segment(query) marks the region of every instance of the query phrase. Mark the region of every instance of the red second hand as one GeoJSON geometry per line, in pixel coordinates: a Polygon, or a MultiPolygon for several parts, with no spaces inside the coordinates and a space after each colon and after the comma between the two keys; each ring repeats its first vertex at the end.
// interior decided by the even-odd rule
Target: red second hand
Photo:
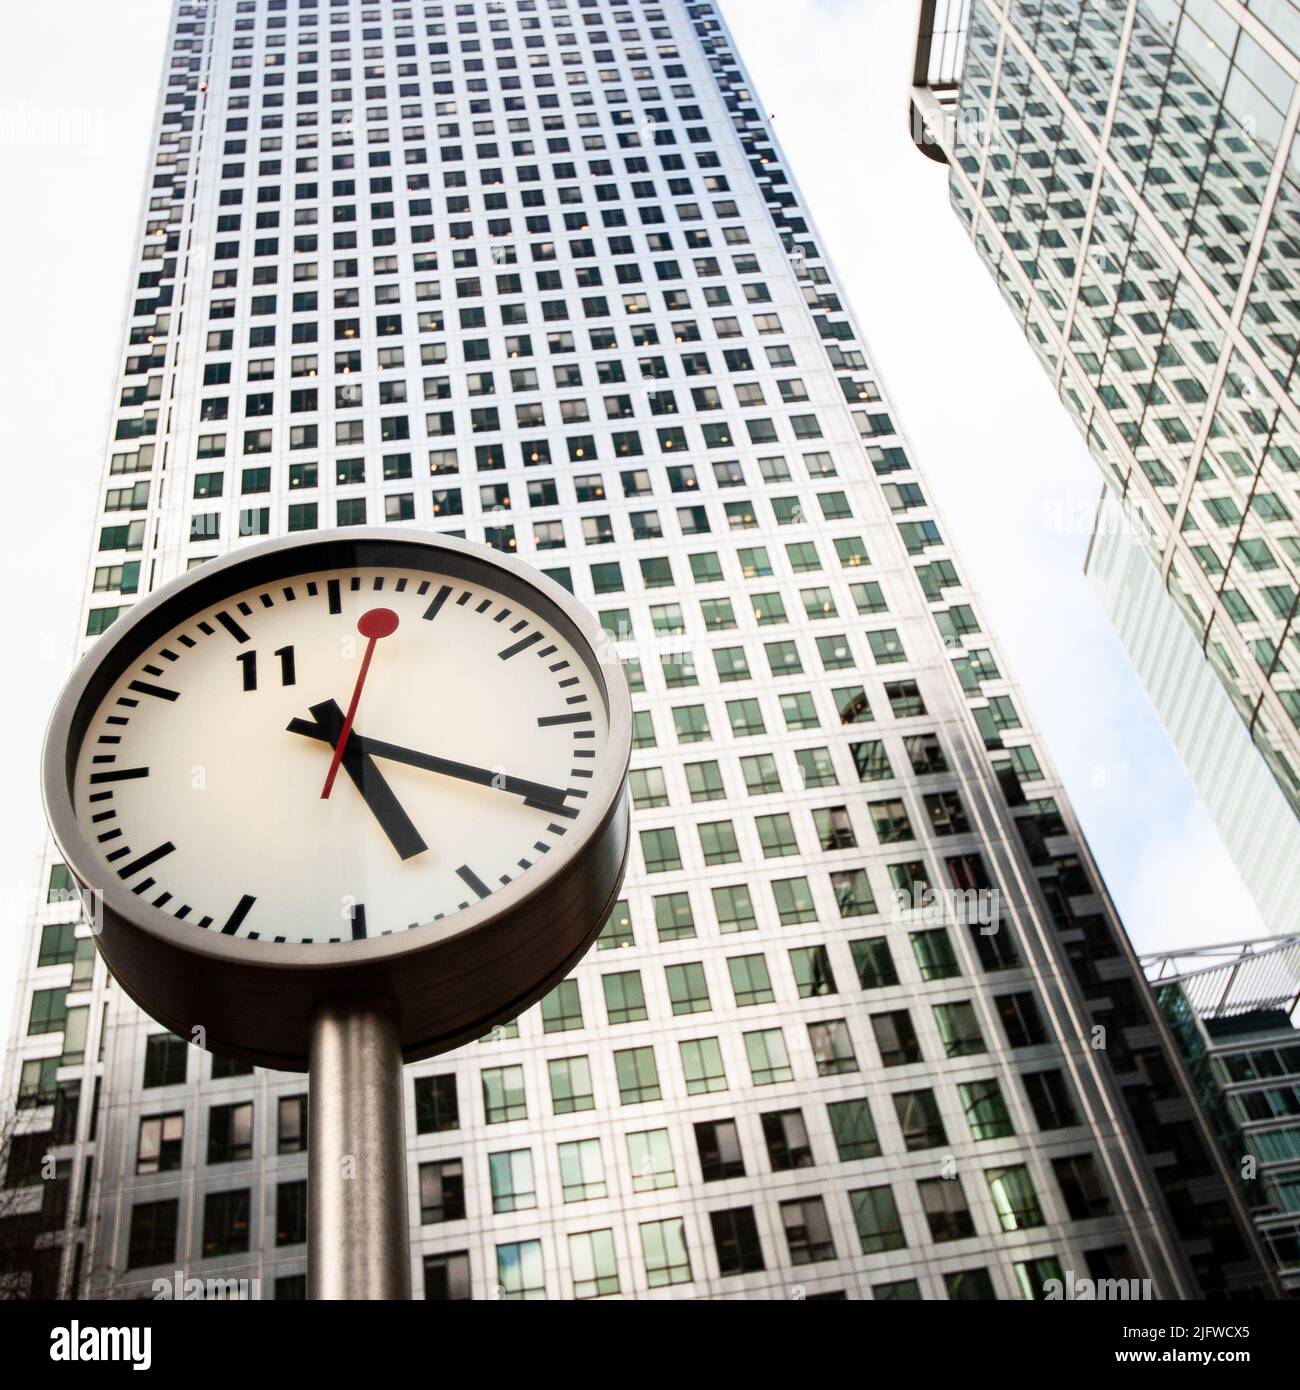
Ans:
{"type": "Polygon", "coordinates": [[[393,633],[399,626],[399,616],[390,609],[376,608],[363,614],[357,624],[358,632],[368,640],[361,667],[321,795],[321,800],[329,798],[351,733],[360,699],[377,641],[393,633]]]}

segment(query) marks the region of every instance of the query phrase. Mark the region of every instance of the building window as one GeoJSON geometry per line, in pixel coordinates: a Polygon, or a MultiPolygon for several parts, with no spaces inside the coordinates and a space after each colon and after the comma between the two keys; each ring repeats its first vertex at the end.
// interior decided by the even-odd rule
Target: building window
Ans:
{"type": "Polygon", "coordinates": [[[673,1015],[680,1015],[708,1011],[711,1005],[703,964],[699,961],[665,967],[665,975],[673,1015]]]}
{"type": "Polygon", "coordinates": [[[558,1144],[558,1150],[563,1200],[567,1203],[594,1199],[605,1196],[607,1192],[600,1141],[594,1138],[558,1144]]]}
{"type": "Polygon", "coordinates": [[[920,1301],[922,1297],[918,1283],[914,1278],[900,1281],[884,1283],[873,1285],[873,1297],[875,1301],[920,1301]]]}
{"type": "Polygon", "coordinates": [[[887,1184],[850,1192],[849,1195],[863,1254],[875,1254],[906,1247],[907,1243],[891,1188],[887,1184]]]}
{"type": "Polygon", "coordinates": [[[781,1028],[744,1033],[744,1039],[753,1085],[777,1084],[794,1079],[781,1028]]]}
{"type": "Polygon", "coordinates": [[[146,1088],[159,1086],[184,1084],[187,1079],[188,1045],[182,1040],[170,1034],[156,1034],[146,1038],[143,1084],[146,1088]]]}
{"type": "Polygon", "coordinates": [[[647,873],[666,872],[682,868],[682,863],[675,829],[671,828],[641,831],[640,837],[647,873]]]}
{"type": "Polygon", "coordinates": [[[662,768],[635,769],[630,773],[629,781],[634,807],[641,810],[652,809],[668,805],[669,801],[665,780],[662,768]]]}
{"type": "Polygon", "coordinates": [[[827,1108],[839,1160],[845,1162],[880,1156],[881,1149],[868,1100],[863,1098],[829,1103],[827,1108]]]}
{"type": "Polygon", "coordinates": [[[814,922],[818,917],[811,889],[807,878],[801,876],[793,878],[774,880],[772,884],[773,897],[781,925],[791,925],[806,922],[814,922]]]}
{"type": "Polygon", "coordinates": [[[461,1251],[425,1256],[423,1262],[424,1296],[427,1301],[469,1301],[471,1297],[470,1264],[468,1252],[461,1251]]]}
{"type": "Polygon", "coordinates": [[[725,1090],[727,1085],[719,1040],[715,1037],[687,1040],[679,1043],[687,1094],[692,1095],[725,1090]]]}
{"type": "Polygon", "coordinates": [[[1023,1164],[986,1170],[986,1178],[1003,1231],[1027,1229],[1044,1225],[1045,1221],[1027,1169],[1023,1164]]]}
{"type": "Polygon", "coordinates": [[[132,1209],[127,1260],[127,1268],[132,1269],[156,1265],[172,1266],[175,1262],[178,1215],[178,1200],[172,1199],[154,1202],[138,1203],[132,1209]]]}
{"type": "Polygon", "coordinates": [[[614,1058],[621,1103],[626,1105],[644,1103],[660,1099],[661,1093],[653,1047],[648,1046],[614,1052],[614,1058]]]}
{"type": "Polygon", "coordinates": [[[757,817],[755,822],[761,848],[764,858],[784,857],[798,854],[799,850],[793,826],[789,814],[779,813],[774,815],[757,817]]]}
{"type": "Polygon", "coordinates": [[[841,917],[845,918],[872,914],[876,912],[876,905],[865,869],[855,869],[832,873],[830,877],[831,887],[841,917]]]}
{"type": "Polygon", "coordinates": [[[276,1231],[275,1242],[277,1247],[305,1243],[307,1235],[307,1184],[305,1180],[296,1180],[277,1184],[276,1193],[276,1231]]]}
{"type": "Polygon", "coordinates": [[[77,901],[78,897],[75,881],[68,866],[62,863],[51,865],[47,888],[46,903],[65,903],[77,901]]]}
{"type": "Polygon", "coordinates": [[[996,997],[995,1001],[1009,1045],[1013,1048],[1033,1046],[1046,1042],[1047,1036],[1033,992],[1025,991],[996,997]]]}
{"type": "Polygon", "coordinates": [[[365,525],[367,518],[367,503],[364,497],[356,498],[341,498],[336,500],[336,523],[339,527],[354,525],[365,525]]]}
{"type": "Polygon", "coordinates": [[[988,932],[977,923],[968,923],[968,930],[980,961],[981,967],[986,973],[1016,968],[1021,964],[1010,927],[1003,923],[997,924],[994,931],[988,932]]]}
{"type": "Polygon", "coordinates": [[[42,1059],[30,1059],[22,1062],[17,1107],[24,1109],[35,1108],[52,1104],[55,1099],[58,1087],[57,1075],[61,1059],[56,1056],[42,1059]]]}
{"type": "Polygon", "coordinates": [[[846,1021],[838,1019],[808,1025],[808,1031],[818,1075],[827,1076],[856,1072],[859,1068],[846,1021]]]}
{"type": "Polygon", "coordinates": [[[682,1218],[670,1218],[640,1224],[640,1236],[648,1283],[652,1288],[691,1281],[692,1273],[684,1232],[684,1224],[682,1218]]]}
{"type": "Polygon", "coordinates": [[[761,1122],[772,1170],[776,1172],[812,1166],[813,1158],[806,1127],[800,1108],[762,1114],[761,1122]]]}
{"type": "Polygon", "coordinates": [[[205,1196],[201,1253],[204,1258],[247,1252],[249,1248],[250,1216],[250,1191],[246,1189],[218,1192],[210,1192],[205,1196]]]}
{"type": "Polygon", "coordinates": [[[602,984],[609,1024],[614,1025],[640,1021],[648,1018],[643,987],[639,970],[602,975],[602,984]]]}
{"type": "Polygon", "coordinates": [[[136,1172],[142,1174],[176,1171],[181,1168],[184,1133],[184,1113],[178,1112],[165,1115],[141,1118],[139,1127],[136,1172]]]}
{"type": "Polygon", "coordinates": [[[764,955],[757,954],[748,956],[732,957],[728,959],[728,967],[736,1003],[740,1008],[771,1002],[775,999],[764,955]]]}
{"type": "Polygon", "coordinates": [[[564,980],[541,1000],[540,1010],[544,1033],[578,1030],[584,1026],[578,985],[576,980],[564,980]]]}
{"type": "Polygon", "coordinates": [[[828,953],[824,945],[792,949],[789,954],[799,998],[819,997],[837,993],[828,953]]]}
{"type": "Polygon", "coordinates": [[[780,1202],[780,1212],[792,1264],[796,1266],[836,1259],[836,1252],[822,1197],[807,1197],[802,1199],[780,1202]]]}
{"type": "Polygon", "coordinates": [[[653,901],[656,929],[659,941],[664,942],[694,938],[696,934],[695,924],[689,895],[683,892],[656,896],[653,901]]]}
{"type": "Polygon", "coordinates": [[[64,1031],[68,1014],[66,1001],[68,988],[37,990],[33,992],[27,1028],[28,1037],[64,1031]]]}
{"type": "Polygon", "coordinates": [[[1007,1137],[1014,1134],[1014,1128],[997,1080],[991,1079],[960,1084],[958,1088],[960,1099],[973,1137],[977,1140],[1007,1137]]]}
{"type": "Polygon", "coordinates": [[[522,1066],[515,1066],[483,1069],[481,1080],[484,1100],[486,1122],[490,1124],[526,1118],[527,1114],[522,1066]]]}
{"type": "Polygon", "coordinates": [[[909,1012],[905,1009],[871,1015],[871,1022],[883,1064],[887,1067],[911,1064],[922,1060],[920,1044],[912,1025],[909,1012]]]}
{"type": "Polygon", "coordinates": [[[803,786],[808,789],[836,786],[838,780],[830,753],[828,748],[817,748],[796,750],[795,756],[803,786]]]}
{"type": "Polygon", "coordinates": [[[568,1236],[569,1266],[572,1273],[575,1299],[595,1298],[617,1294],[620,1290],[613,1233],[609,1228],[595,1231],[572,1234],[568,1236]]]}
{"type": "Polygon", "coordinates": [[[975,1226],[965,1198],[960,1179],[954,1177],[920,1180],[917,1185],[932,1239],[937,1243],[966,1238],[975,1235],[975,1226]]]}
{"type": "Polygon", "coordinates": [[[893,1103],[906,1148],[909,1152],[942,1146],[947,1142],[945,1127],[933,1091],[928,1088],[894,1094],[893,1103]]]}
{"type": "Polygon", "coordinates": [[[745,884],[712,889],[714,909],[722,933],[756,930],[757,922],[749,890],[745,884]]]}
{"type": "Polygon", "coordinates": [[[488,1163],[493,1212],[499,1214],[531,1209],[537,1206],[531,1149],[522,1149],[488,1154],[488,1163]]]}
{"type": "Polygon", "coordinates": [[[287,531],[294,532],[313,530],[318,527],[318,504],[313,502],[300,504],[289,504],[287,512],[287,531]]]}
{"type": "Polygon", "coordinates": [[[855,940],[850,942],[850,950],[860,987],[865,990],[898,985],[898,977],[887,939],[882,937],[855,940]]]}
{"type": "Polygon", "coordinates": [[[745,1167],[736,1124],[732,1119],[719,1121],[695,1123],[694,1129],[703,1180],[707,1182],[745,1176],[745,1167]]]}
{"type": "Polygon", "coordinates": [[[954,1001],[933,1006],[933,1011],[939,1034],[943,1042],[946,1056],[950,1058],[984,1053],[986,1049],[972,1004],[968,1001],[954,1001]]]}
{"type": "Polygon", "coordinates": [[[500,1298],[508,1301],[545,1300],[546,1290],[541,1245],[536,1239],[508,1244],[498,1245],[496,1249],[499,1293],[500,1298]]]}
{"type": "Polygon", "coordinates": [[[419,1179],[421,1219],[422,1224],[435,1224],[464,1219],[466,1212],[462,1162],[459,1158],[419,1164],[419,1179]]]}
{"type": "Polygon", "coordinates": [[[995,1301],[997,1297],[993,1282],[988,1270],[983,1267],[945,1274],[944,1278],[946,1291],[951,1301],[995,1301]]]}
{"type": "Polygon", "coordinates": [[[1112,1206],[1108,1193],[1099,1175],[1092,1154],[1081,1154],[1053,1160],[1053,1169],[1070,1217],[1077,1221],[1111,1214],[1112,1206]]]}
{"type": "Polygon", "coordinates": [[[628,1159],[632,1175],[632,1187],[634,1192],[650,1191],[674,1187],[677,1183],[668,1130],[658,1129],[627,1134],[628,1159]]]}
{"type": "Polygon", "coordinates": [[[280,1097],[277,1103],[277,1153],[282,1154],[305,1152],[308,1144],[307,1117],[307,1095],[299,1095],[280,1097]]]}
{"type": "Polygon", "coordinates": [[[1077,1114],[1064,1076],[1058,1069],[1023,1074],[1022,1080],[1039,1128],[1044,1131],[1070,1127],[1078,1124],[1077,1114]]]}
{"type": "Polygon", "coordinates": [[[706,761],[686,765],[687,784],[692,802],[705,802],[724,798],[726,793],[719,765],[713,761],[706,761]]]}
{"type": "Polygon", "coordinates": [[[718,821],[699,824],[698,829],[702,856],[705,864],[710,866],[740,861],[741,855],[733,823],[729,821],[718,821]]]}
{"type": "Polygon", "coordinates": [[[1032,1301],[1043,1301],[1048,1297],[1048,1284],[1054,1284],[1058,1290],[1063,1284],[1062,1270],[1059,1262],[1053,1255],[1016,1263],[1013,1269],[1023,1298],[1032,1301]]]}
{"type": "Polygon", "coordinates": [[[565,1114],[589,1110],[595,1108],[588,1058],[583,1056],[549,1060],[548,1069],[554,1114],[565,1114]]]}
{"type": "Polygon", "coordinates": [[[615,904],[597,940],[597,948],[602,950],[636,945],[627,900],[619,900],[615,904]]]}
{"type": "Polygon", "coordinates": [[[961,975],[948,932],[941,927],[910,934],[911,945],[923,980],[928,981],[950,978],[961,975]]]}
{"type": "Polygon", "coordinates": [[[251,1157],[253,1130],[253,1102],[210,1107],[207,1158],[208,1164],[245,1160],[251,1157]]]}
{"type": "Polygon", "coordinates": [[[720,1273],[724,1277],[760,1271],[765,1268],[761,1244],[752,1207],[739,1207],[709,1213],[720,1273]]]}

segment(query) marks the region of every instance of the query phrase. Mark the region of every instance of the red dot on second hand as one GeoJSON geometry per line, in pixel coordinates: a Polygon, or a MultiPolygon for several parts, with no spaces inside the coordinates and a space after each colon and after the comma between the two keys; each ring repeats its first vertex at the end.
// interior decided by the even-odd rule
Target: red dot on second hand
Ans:
{"type": "Polygon", "coordinates": [[[358,632],[367,639],[374,639],[387,637],[397,630],[400,621],[396,612],[385,608],[376,608],[367,612],[360,617],[357,624],[358,632]]]}

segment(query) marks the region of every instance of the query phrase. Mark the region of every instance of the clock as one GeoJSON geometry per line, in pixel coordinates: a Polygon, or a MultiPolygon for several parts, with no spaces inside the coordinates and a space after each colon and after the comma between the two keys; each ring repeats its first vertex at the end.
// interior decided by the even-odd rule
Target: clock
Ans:
{"type": "Polygon", "coordinates": [[[472,1040],[531,1004],[567,974],[590,946],[620,889],[629,844],[627,784],[631,719],[626,680],[603,630],[565,590],[515,558],[453,538],[408,531],[355,528],[251,545],[198,568],[147,597],[102,636],[62,692],[47,735],[43,773],[47,814],[68,865],[89,896],[98,947],[115,979],[146,1012],[178,1034],[262,1066],[305,1069],[312,1014],[341,996],[388,1000],[397,1016],[404,1059],[416,1060],[472,1040]]]}

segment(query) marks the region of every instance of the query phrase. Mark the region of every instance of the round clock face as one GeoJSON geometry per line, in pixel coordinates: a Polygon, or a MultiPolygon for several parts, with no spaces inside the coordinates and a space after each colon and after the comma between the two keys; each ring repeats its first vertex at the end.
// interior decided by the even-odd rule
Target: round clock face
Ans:
{"type": "Polygon", "coordinates": [[[89,716],[70,777],[76,820],[101,863],[96,873],[196,933],[297,946],[372,940],[454,917],[543,868],[596,814],[588,799],[608,749],[610,725],[604,689],[590,647],[565,635],[544,603],[530,604],[479,581],[398,563],[285,572],[194,608],[115,673],[89,716]]]}

